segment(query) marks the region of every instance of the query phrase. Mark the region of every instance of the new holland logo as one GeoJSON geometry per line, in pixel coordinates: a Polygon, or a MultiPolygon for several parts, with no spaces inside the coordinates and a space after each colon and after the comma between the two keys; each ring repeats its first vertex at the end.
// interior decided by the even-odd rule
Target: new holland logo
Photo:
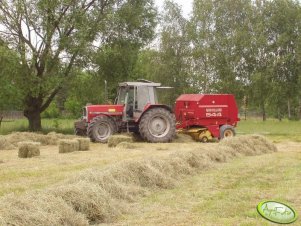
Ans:
{"type": "Polygon", "coordinates": [[[257,209],[258,213],[263,217],[268,220],[275,223],[284,224],[289,224],[295,222],[297,219],[297,214],[293,208],[283,203],[278,202],[274,201],[263,201],[258,204],[257,209]]]}

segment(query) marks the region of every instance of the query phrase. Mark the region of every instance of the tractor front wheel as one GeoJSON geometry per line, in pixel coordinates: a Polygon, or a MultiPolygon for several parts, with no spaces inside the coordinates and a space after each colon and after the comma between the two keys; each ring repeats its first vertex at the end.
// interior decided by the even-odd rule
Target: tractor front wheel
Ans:
{"type": "Polygon", "coordinates": [[[162,108],[153,108],[146,112],[142,117],[139,124],[139,131],[143,139],[149,142],[154,143],[164,143],[172,141],[172,140],[175,136],[176,132],[175,121],[175,116],[171,112],[166,109],[162,108]]]}
{"type": "Polygon", "coordinates": [[[220,139],[231,137],[234,137],[235,135],[235,130],[233,126],[228,125],[224,125],[220,127],[220,139]]]}
{"type": "Polygon", "coordinates": [[[112,134],[116,133],[117,129],[117,127],[113,119],[107,116],[98,116],[91,120],[91,121],[88,126],[87,133],[92,142],[107,143],[107,142],[109,138],[112,134]]]}

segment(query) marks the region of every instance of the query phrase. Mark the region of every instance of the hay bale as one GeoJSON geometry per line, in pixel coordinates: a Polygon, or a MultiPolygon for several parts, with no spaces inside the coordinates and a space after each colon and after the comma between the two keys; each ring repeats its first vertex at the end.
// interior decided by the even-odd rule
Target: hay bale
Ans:
{"type": "Polygon", "coordinates": [[[19,148],[18,153],[18,157],[23,158],[29,158],[37,156],[41,155],[40,154],[40,145],[42,145],[38,142],[19,142],[18,145],[19,148]]]}
{"type": "Polygon", "coordinates": [[[79,142],[76,140],[69,140],[63,139],[59,141],[59,153],[68,153],[72,152],[80,150],[79,149],[79,142]]]}
{"type": "Polygon", "coordinates": [[[132,137],[128,135],[124,135],[120,134],[121,135],[113,135],[109,137],[108,142],[108,146],[111,147],[116,147],[119,143],[124,142],[133,143],[133,139],[132,137]]]}
{"type": "Polygon", "coordinates": [[[88,138],[77,138],[73,139],[76,140],[79,144],[79,151],[88,151],[90,148],[90,139],[88,138]]]}
{"type": "Polygon", "coordinates": [[[134,149],[138,147],[136,144],[127,142],[123,142],[119,143],[116,147],[120,149],[134,149]]]}

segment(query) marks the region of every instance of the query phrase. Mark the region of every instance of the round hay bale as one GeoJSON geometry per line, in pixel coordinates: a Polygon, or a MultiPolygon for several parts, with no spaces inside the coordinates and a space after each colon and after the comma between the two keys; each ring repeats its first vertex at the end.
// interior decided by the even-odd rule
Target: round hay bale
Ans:
{"type": "Polygon", "coordinates": [[[37,156],[41,155],[40,154],[40,147],[41,143],[37,142],[19,142],[18,145],[19,149],[18,153],[18,157],[23,158],[29,158],[37,156]]]}
{"type": "Polygon", "coordinates": [[[133,143],[126,142],[122,142],[120,143],[115,147],[122,149],[133,149],[138,148],[136,147],[138,146],[133,143]]]}
{"type": "Polygon", "coordinates": [[[75,141],[76,139],[79,144],[79,151],[88,151],[90,148],[90,139],[88,138],[76,138],[75,141]]]}
{"type": "Polygon", "coordinates": [[[64,139],[59,141],[59,153],[68,153],[76,151],[80,150],[79,149],[79,142],[76,140],[66,140],[64,139]]]}
{"type": "Polygon", "coordinates": [[[120,135],[114,135],[110,137],[109,136],[108,142],[108,146],[111,147],[116,147],[119,143],[124,142],[133,143],[133,139],[132,137],[127,135],[122,135],[122,134],[120,135]]]}

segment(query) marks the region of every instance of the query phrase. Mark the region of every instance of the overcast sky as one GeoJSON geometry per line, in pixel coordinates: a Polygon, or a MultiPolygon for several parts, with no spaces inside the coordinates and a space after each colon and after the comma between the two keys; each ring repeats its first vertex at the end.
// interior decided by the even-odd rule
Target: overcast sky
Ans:
{"type": "MultiPolygon", "coordinates": [[[[192,8],[192,1],[194,0],[175,0],[173,1],[177,3],[182,7],[182,11],[185,17],[188,17],[191,12],[192,8]]],[[[161,9],[162,11],[164,0],[155,0],[156,3],[160,11],[161,9]]]]}

